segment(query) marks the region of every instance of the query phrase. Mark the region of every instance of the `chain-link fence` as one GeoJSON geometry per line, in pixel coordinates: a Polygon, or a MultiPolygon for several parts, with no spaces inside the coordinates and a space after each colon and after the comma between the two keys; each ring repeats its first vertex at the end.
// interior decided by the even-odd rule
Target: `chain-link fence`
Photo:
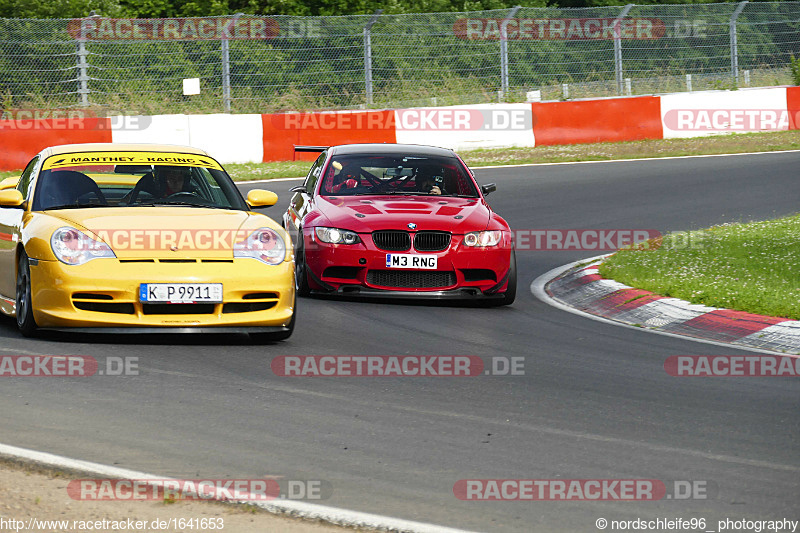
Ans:
{"type": "Polygon", "coordinates": [[[126,113],[262,112],[288,110],[423,106],[537,99],[545,100],[773,85],[793,83],[789,67],[791,56],[800,57],[800,1],[717,4],[623,6],[572,9],[532,8],[456,13],[322,17],[259,17],[244,15],[190,19],[108,19],[96,16],[78,20],[0,20],[0,97],[4,109],[102,106],[126,113]],[[183,79],[199,78],[200,94],[184,94],[183,79]]]}

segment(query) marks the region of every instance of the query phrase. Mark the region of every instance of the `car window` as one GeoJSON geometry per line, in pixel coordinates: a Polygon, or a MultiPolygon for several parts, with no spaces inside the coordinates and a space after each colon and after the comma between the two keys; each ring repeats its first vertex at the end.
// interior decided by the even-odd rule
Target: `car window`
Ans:
{"type": "Polygon", "coordinates": [[[432,155],[390,154],[333,156],[324,177],[321,192],[325,195],[376,195],[391,194],[424,195],[433,194],[445,196],[478,197],[478,191],[473,179],[460,160],[454,157],[432,155]]]}
{"type": "Polygon", "coordinates": [[[211,158],[192,154],[135,152],[86,152],[51,156],[44,161],[41,172],[37,180],[32,209],[38,211],[53,209],[112,207],[127,207],[147,205],[174,205],[246,210],[247,206],[235,185],[219,164],[211,158]]]}
{"type": "Polygon", "coordinates": [[[17,186],[17,190],[19,190],[24,198],[27,199],[31,181],[33,174],[34,169],[39,160],[39,156],[35,156],[29,163],[21,175],[17,186]]]}
{"type": "Polygon", "coordinates": [[[314,163],[309,171],[304,185],[308,193],[313,195],[316,188],[316,186],[321,174],[323,166],[327,156],[327,152],[323,152],[314,163]]]}

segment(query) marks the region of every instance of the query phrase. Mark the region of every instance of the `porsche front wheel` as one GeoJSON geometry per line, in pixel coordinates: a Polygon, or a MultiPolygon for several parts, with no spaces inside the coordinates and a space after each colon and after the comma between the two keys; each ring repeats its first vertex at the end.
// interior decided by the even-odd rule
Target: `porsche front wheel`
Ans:
{"type": "Polygon", "coordinates": [[[23,250],[20,255],[18,264],[16,284],[16,309],[15,313],[18,327],[23,336],[30,337],[36,335],[37,327],[33,315],[31,291],[30,266],[27,254],[23,250]]]}
{"type": "Polygon", "coordinates": [[[297,296],[307,296],[310,292],[307,275],[307,266],[305,262],[304,246],[303,242],[302,231],[300,231],[298,239],[299,239],[297,250],[295,254],[295,283],[297,296]]]}

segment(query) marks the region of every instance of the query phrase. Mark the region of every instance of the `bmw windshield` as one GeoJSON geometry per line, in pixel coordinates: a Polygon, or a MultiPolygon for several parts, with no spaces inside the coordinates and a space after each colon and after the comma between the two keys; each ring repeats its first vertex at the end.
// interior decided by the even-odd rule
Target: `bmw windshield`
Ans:
{"type": "Polygon", "coordinates": [[[434,195],[478,198],[478,192],[474,182],[461,162],[455,157],[428,155],[387,155],[348,155],[334,156],[329,163],[324,178],[321,189],[322,195],[387,195],[391,194],[410,195],[434,195]]]}

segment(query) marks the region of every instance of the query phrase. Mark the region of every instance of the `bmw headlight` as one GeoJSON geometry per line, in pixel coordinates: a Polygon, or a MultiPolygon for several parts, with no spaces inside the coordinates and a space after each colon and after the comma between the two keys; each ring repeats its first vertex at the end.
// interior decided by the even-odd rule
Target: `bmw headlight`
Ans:
{"type": "Polygon", "coordinates": [[[361,241],[357,233],[347,230],[323,227],[317,227],[315,230],[317,238],[323,242],[333,244],[357,244],[361,241]]]}
{"type": "Polygon", "coordinates": [[[502,236],[502,231],[498,230],[487,230],[489,231],[472,232],[465,234],[463,241],[464,245],[470,247],[489,247],[498,245],[502,236]]]}
{"type": "Polygon", "coordinates": [[[72,227],[61,227],[54,231],[51,237],[50,241],[53,252],[59,261],[69,265],[80,265],[96,258],[115,258],[116,256],[110,247],[104,242],[94,238],[72,227]]]}
{"type": "Polygon", "coordinates": [[[260,228],[249,234],[245,239],[235,243],[233,252],[234,258],[254,258],[271,265],[277,265],[284,261],[286,254],[286,246],[283,238],[278,233],[271,229],[267,228],[260,228]]]}

